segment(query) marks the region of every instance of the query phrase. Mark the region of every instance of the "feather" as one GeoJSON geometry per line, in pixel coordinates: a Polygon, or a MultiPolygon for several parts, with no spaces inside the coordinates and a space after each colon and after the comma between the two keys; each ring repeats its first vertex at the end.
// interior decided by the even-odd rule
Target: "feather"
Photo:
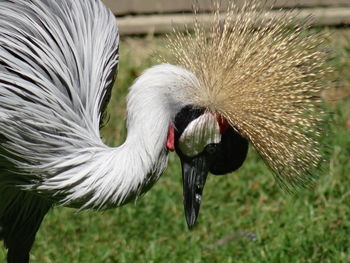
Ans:
{"type": "Polygon", "coordinates": [[[194,32],[183,33],[175,29],[175,34],[168,38],[168,47],[177,64],[193,72],[201,85],[190,86],[182,96],[191,98],[197,106],[224,117],[239,134],[248,139],[273,171],[278,181],[289,190],[293,189],[289,186],[302,186],[313,182],[315,173],[324,161],[324,154],[322,150],[321,139],[324,134],[322,129],[325,113],[321,108],[321,93],[326,89],[324,76],[330,69],[325,66],[327,56],[322,48],[323,38],[321,33],[313,33],[308,30],[309,18],[299,22],[295,17],[296,11],[285,11],[281,17],[272,12],[273,6],[253,0],[247,0],[242,6],[230,5],[225,13],[221,13],[219,4],[214,5],[209,21],[201,21],[197,15],[194,22],[194,32]]]}
{"type": "MultiPolygon", "coordinates": [[[[88,161],[85,157],[94,155],[86,153],[92,149],[108,154],[109,150],[100,139],[99,126],[109,98],[119,60],[118,52],[119,35],[114,16],[100,1],[81,0],[77,1],[61,0],[53,1],[47,0],[33,1],[15,0],[0,2],[0,133],[3,138],[1,142],[1,150],[8,160],[13,163],[15,172],[11,176],[1,175],[2,184],[9,181],[21,188],[38,188],[37,184],[53,177],[62,171],[67,171],[68,167],[53,166],[60,160],[63,164],[68,156],[79,166],[82,161],[88,161]],[[22,175],[14,176],[15,173],[22,175]]],[[[82,179],[77,176],[76,182],[82,179]]],[[[72,177],[66,182],[72,182],[72,177]]],[[[53,195],[48,193],[49,199],[53,195]]]]}

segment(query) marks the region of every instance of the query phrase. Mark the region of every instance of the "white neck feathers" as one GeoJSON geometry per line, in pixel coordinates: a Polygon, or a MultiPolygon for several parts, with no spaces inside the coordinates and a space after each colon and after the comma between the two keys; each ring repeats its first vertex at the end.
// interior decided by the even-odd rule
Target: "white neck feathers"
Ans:
{"type": "Polygon", "coordinates": [[[35,188],[43,194],[47,193],[55,199],[65,205],[81,208],[94,208],[101,209],[120,205],[136,197],[148,189],[159,177],[166,167],[167,157],[166,141],[169,126],[173,121],[177,112],[190,102],[178,99],[186,86],[194,84],[197,80],[191,73],[181,68],[165,64],[151,68],[138,78],[130,89],[127,106],[128,117],[127,121],[128,135],[124,144],[116,148],[110,148],[98,143],[96,147],[90,147],[75,151],[69,156],[64,157],[55,164],[50,163],[50,169],[55,175],[47,178],[35,188]]]}

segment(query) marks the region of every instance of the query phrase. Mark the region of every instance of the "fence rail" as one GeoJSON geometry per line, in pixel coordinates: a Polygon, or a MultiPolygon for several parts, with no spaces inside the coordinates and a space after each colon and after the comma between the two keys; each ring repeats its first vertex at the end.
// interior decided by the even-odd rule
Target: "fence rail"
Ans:
{"type": "MultiPolygon", "coordinates": [[[[139,14],[170,13],[187,12],[192,10],[192,3],[195,1],[187,0],[178,0],[174,1],[164,0],[103,0],[106,4],[115,14],[119,16],[133,14],[139,14]]],[[[341,6],[346,7],[350,7],[350,0],[276,0],[269,0],[266,2],[275,2],[274,6],[277,8],[310,7],[337,7],[341,6]]],[[[202,10],[209,10],[212,5],[212,0],[198,0],[199,4],[202,10]]],[[[223,8],[227,7],[228,3],[232,2],[232,0],[221,0],[223,8]]],[[[241,5],[246,0],[236,0],[237,5],[241,5]]]]}
{"type": "MultiPolygon", "coordinates": [[[[184,25],[191,27],[192,17],[189,13],[192,9],[192,5],[193,1],[189,0],[178,0],[174,1],[164,0],[103,0],[108,7],[116,14],[121,35],[149,34],[166,33],[172,30],[173,26],[179,26],[184,28],[184,25]]],[[[315,19],[313,25],[318,26],[327,26],[350,25],[350,0],[266,0],[270,2],[274,1],[276,9],[283,8],[299,8],[300,12],[299,16],[302,18],[311,14],[315,19]]],[[[200,10],[205,11],[210,10],[212,6],[212,0],[198,0],[200,6],[200,10]]],[[[226,9],[230,0],[221,0],[223,9],[226,9]]],[[[238,5],[242,5],[245,0],[238,0],[234,2],[238,5]]],[[[200,17],[205,20],[209,18],[203,13],[200,17]]],[[[282,15],[282,12],[276,10],[277,15],[282,15]]]]}

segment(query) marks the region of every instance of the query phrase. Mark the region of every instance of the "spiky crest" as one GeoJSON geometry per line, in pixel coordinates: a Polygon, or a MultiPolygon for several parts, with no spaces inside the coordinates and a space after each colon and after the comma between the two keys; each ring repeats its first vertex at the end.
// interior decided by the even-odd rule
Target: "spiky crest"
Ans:
{"type": "Polygon", "coordinates": [[[254,0],[246,0],[242,6],[231,4],[223,14],[219,3],[214,6],[210,21],[201,20],[201,16],[197,14],[194,23],[194,33],[189,30],[185,33],[175,30],[175,34],[168,38],[168,47],[175,56],[176,63],[193,72],[200,81],[200,85],[188,87],[185,95],[193,99],[195,104],[224,117],[240,134],[248,139],[274,172],[279,182],[288,188],[288,184],[293,186],[309,184],[313,179],[312,171],[324,161],[320,143],[323,112],[320,108],[321,94],[325,88],[324,77],[328,70],[325,66],[327,55],[320,47],[324,38],[318,33],[312,33],[308,30],[309,18],[300,21],[295,18],[297,11],[285,11],[280,15],[273,11],[273,6],[254,0]]]}

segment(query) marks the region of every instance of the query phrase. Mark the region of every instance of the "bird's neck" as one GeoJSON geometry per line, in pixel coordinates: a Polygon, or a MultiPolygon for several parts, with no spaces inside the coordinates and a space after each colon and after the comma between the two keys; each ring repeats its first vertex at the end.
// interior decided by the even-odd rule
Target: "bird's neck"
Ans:
{"type": "Polygon", "coordinates": [[[103,209],[121,205],[126,202],[136,198],[142,193],[148,190],[159,177],[166,167],[167,161],[167,150],[166,145],[168,130],[176,115],[187,103],[184,99],[180,99],[179,95],[195,78],[191,73],[181,68],[164,64],[152,68],[143,73],[135,82],[130,89],[127,105],[127,124],[128,134],[126,140],[120,147],[110,148],[99,142],[89,144],[90,146],[80,150],[66,157],[67,162],[61,162],[56,170],[63,171],[41,183],[38,190],[53,193],[60,203],[70,207],[103,209]],[[74,162],[75,167],[71,167],[74,162]]]}
{"type": "Polygon", "coordinates": [[[120,150],[130,157],[127,162],[123,164],[125,173],[129,175],[131,180],[130,185],[133,190],[129,191],[127,200],[136,195],[149,189],[159,177],[166,167],[167,163],[167,155],[168,151],[166,145],[169,128],[173,124],[176,114],[187,104],[184,98],[179,96],[190,82],[196,81],[194,76],[189,72],[182,68],[170,65],[164,64],[152,68],[143,73],[135,82],[130,89],[127,101],[127,125],[128,133],[127,138],[120,150]]]}

